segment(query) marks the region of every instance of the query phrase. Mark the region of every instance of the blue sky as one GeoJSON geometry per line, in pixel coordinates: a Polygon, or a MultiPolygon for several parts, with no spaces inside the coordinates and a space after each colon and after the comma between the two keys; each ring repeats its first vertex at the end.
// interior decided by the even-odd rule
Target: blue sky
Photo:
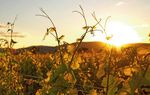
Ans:
{"type": "Polygon", "coordinates": [[[9,21],[13,21],[14,17],[18,14],[18,18],[16,22],[15,31],[20,33],[21,34],[25,35],[25,37],[23,38],[14,38],[18,41],[18,45],[15,46],[18,47],[24,47],[32,45],[56,45],[54,40],[51,35],[44,41],[42,41],[43,36],[46,31],[46,28],[50,27],[51,24],[44,18],[35,16],[36,14],[40,14],[41,13],[39,9],[39,8],[43,8],[49,15],[53,20],[57,27],[59,31],[60,35],[63,34],[66,36],[65,39],[68,42],[73,42],[78,38],[79,38],[82,33],[83,20],[82,19],[78,14],[74,13],[71,12],[75,10],[79,10],[79,9],[78,5],[82,5],[86,13],[86,15],[88,19],[89,24],[95,23],[91,15],[92,12],[95,11],[97,15],[97,17],[104,19],[108,16],[111,16],[113,21],[114,20],[119,21],[125,23],[126,23],[131,26],[134,27],[138,34],[142,37],[144,43],[147,40],[145,36],[149,33],[150,27],[149,28],[150,22],[150,0],[0,0],[0,24],[3,25],[9,21]]]}

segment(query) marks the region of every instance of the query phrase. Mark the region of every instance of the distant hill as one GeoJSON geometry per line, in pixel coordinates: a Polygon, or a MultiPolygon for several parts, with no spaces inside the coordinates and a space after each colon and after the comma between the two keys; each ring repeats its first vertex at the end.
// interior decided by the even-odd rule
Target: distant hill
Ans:
{"type": "MultiPolygon", "coordinates": [[[[36,53],[40,53],[42,54],[46,53],[55,52],[57,50],[57,46],[52,46],[54,47],[50,46],[29,46],[31,47],[21,48],[17,49],[17,51],[34,51],[32,52],[36,51],[36,53]]],[[[107,49],[108,45],[102,42],[83,42],[80,47],[79,50],[79,51],[82,50],[88,51],[89,50],[93,50],[97,51],[105,49],[107,49]]],[[[135,43],[133,44],[127,44],[122,47],[135,47],[139,50],[137,51],[141,53],[145,52],[143,53],[150,52],[150,43],[135,43]]],[[[70,43],[72,44],[68,44],[73,46],[77,43],[70,43]]],[[[1,52],[3,50],[1,49],[0,49],[1,52]]]]}
{"type": "MultiPolygon", "coordinates": [[[[106,49],[108,45],[102,42],[83,42],[81,45],[79,50],[93,50],[98,51],[104,49],[106,49]]],[[[31,50],[35,48],[37,49],[38,53],[42,53],[55,52],[57,49],[56,45],[55,47],[49,46],[29,46],[31,47],[21,48],[22,51],[22,49],[25,50],[31,50]]],[[[142,53],[143,52],[150,52],[150,43],[135,43],[131,44],[127,44],[122,47],[135,47],[139,50],[138,51],[142,53]]],[[[76,44],[74,43],[69,44],[74,46],[76,44]]]]}
{"type": "Polygon", "coordinates": [[[20,48],[16,50],[23,51],[27,51],[25,50],[30,51],[34,51],[32,52],[36,51],[37,53],[41,53],[45,54],[43,53],[55,52],[56,51],[56,47],[48,46],[29,46],[31,47],[21,48],[20,48]]]}
{"type": "Polygon", "coordinates": [[[138,51],[139,55],[140,54],[150,53],[150,43],[135,43],[133,44],[128,44],[124,47],[136,47],[138,51]]]}
{"type": "MultiPolygon", "coordinates": [[[[16,50],[21,51],[32,51],[36,50],[37,53],[44,53],[55,52],[57,50],[57,46],[29,46],[31,47],[20,48],[16,50]]],[[[100,42],[83,42],[80,47],[79,50],[83,50],[81,49],[86,50],[84,49],[91,50],[92,49],[97,50],[101,48],[105,48],[103,47],[107,44],[100,42]]],[[[70,43],[72,44],[68,44],[73,46],[77,43],[70,43]]]]}

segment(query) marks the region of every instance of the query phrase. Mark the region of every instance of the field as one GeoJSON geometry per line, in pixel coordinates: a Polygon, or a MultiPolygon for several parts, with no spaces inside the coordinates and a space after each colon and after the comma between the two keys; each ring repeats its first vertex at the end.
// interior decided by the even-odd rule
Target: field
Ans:
{"type": "Polygon", "coordinates": [[[61,45],[63,64],[58,50],[51,52],[43,53],[39,53],[36,47],[26,50],[18,51],[14,49],[3,49],[0,55],[0,74],[1,72],[0,81],[0,89],[1,95],[106,95],[106,90],[109,95],[148,95],[148,92],[150,92],[150,70],[149,66],[150,62],[150,54],[149,50],[150,46],[149,44],[139,44],[126,46],[119,49],[111,46],[111,47],[106,44],[96,42],[90,43],[82,43],[80,48],[77,52],[71,64],[70,63],[71,58],[75,44],[71,44],[66,46],[62,46],[61,45]],[[95,46],[96,44],[100,46],[93,48],[91,46],[95,46]]]}

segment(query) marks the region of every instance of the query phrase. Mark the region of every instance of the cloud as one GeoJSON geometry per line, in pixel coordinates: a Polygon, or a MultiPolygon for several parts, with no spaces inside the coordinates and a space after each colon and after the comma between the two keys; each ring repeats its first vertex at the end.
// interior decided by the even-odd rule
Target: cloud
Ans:
{"type": "Polygon", "coordinates": [[[126,2],[120,1],[116,3],[116,6],[120,6],[126,4],[124,3],[126,2]]]}

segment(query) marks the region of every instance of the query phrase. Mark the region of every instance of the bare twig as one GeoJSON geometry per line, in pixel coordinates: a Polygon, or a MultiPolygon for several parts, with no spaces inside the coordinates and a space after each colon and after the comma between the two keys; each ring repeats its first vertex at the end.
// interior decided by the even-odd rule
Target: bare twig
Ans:
{"type": "MultiPolygon", "coordinates": [[[[94,25],[87,28],[86,28],[84,33],[81,37],[78,43],[77,44],[77,45],[74,51],[70,61],[69,66],[69,68],[72,63],[77,51],[78,51],[79,48],[82,42],[86,35],[90,30],[90,28],[93,32],[94,31],[93,28],[97,26],[95,25],[98,25],[99,24],[101,20],[98,21],[97,19],[97,23],[94,25]]],[[[80,6],[81,12],[79,11],[73,11],[79,13],[79,15],[80,13],[83,18],[85,22],[85,26],[87,27],[87,25],[88,27],[87,22],[84,11],[82,7],[83,6],[80,6]]]]}
{"type": "Polygon", "coordinates": [[[59,52],[60,58],[62,63],[64,63],[63,60],[63,58],[60,46],[60,42],[59,37],[57,32],[56,27],[53,21],[45,11],[41,8],[40,9],[43,14],[41,15],[37,15],[35,16],[39,16],[47,18],[51,23],[53,27],[52,26],[54,33],[55,31],[55,36],[53,33],[49,32],[49,30],[48,29],[45,35],[44,38],[45,40],[45,36],[49,33],[54,37],[57,41],[59,52]]]}
{"type": "Polygon", "coordinates": [[[81,12],[79,11],[74,11],[72,12],[77,12],[78,13],[83,17],[85,24],[85,26],[87,26],[87,22],[84,11],[81,5],[79,5],[79,6],[81,10],[81,12]]]}
{"type": "MultiPolygon", "coordinates": [[[[105,21],[104,26],[100,23],[98,23],[102,30],[99,30],[103,32],[101,33],[104,33],[107,38],[108,35],[106,31],[106,28],[108,21],[111,16],[108,16],[105,21]]],[[[95,21],[98,22],[98,20],[94,11],[92,14],[92,15],[95,21]]],[[[101,20],[102,19],[99,20],[100,22],[101,20]]]]}

